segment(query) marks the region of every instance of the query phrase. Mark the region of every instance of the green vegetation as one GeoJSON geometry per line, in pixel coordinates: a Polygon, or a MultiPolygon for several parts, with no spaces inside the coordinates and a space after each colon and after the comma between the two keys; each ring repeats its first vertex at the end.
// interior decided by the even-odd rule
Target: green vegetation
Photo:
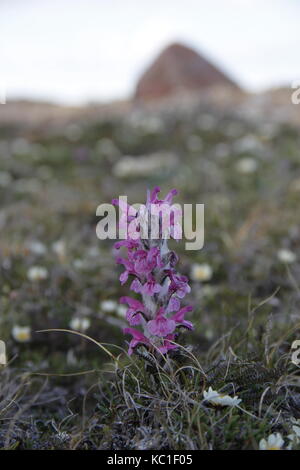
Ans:
{"type": "Polygon", "coordinates": [[[5,341],[9,364],[0,370],[0,448],[145,449],[258,449],[260,440],[279,431],[288,447],[294,419],[300,419],[299,368],[291,362],[291,345],[300,335],[299,293],[300,285],[300,239],[299,208],[300,186],[299,129],[272,116],[267,120],[246,107],[226,112],[202,104],[189,111],[178,108],[155,111],[137,110],[113,117],[85,117],[57,128],[41,126],[32,130],[18,124],[0,128],[0,253],[0,339],[5,341]],[[122,327],[126,324],[123,310],[104,304],[128,293],[127,286],[120,287],[111,242],[97,240],[95,231],[97,206],[125,193],[130,202],[144,202],[145,189],[160,184],[164,193],[175,186],[179,191],[178,203],[205,203],[205,248],[200,251],[185,251],[183,242],[175,246],[181,261],[181,272],[192,278],[189,303],[195,307],[191,319],[196,327],[192,333],[182,332],[182,349],[169,355],[168,359],[154,359],[141,347],[136,355],[128,359],[122,327]],[[36,332],[48,329],[69,329],[73,318],[89,320],[85,334],[106,345],[115,360],[85,338],[62,332],[36,332]],[[238,408],[214,407],[203,401],[203,392],[211,386],[215,390],[243,399],[238,408]],[[16,327],[31,327],[28,334],[16,327]],[[29,268],[43,267],[43,272],[29,268]]]}

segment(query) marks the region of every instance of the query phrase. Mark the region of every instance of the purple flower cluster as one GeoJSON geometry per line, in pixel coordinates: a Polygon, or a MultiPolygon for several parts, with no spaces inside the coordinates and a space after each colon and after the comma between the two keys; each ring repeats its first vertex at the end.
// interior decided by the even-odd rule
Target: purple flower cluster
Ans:
{"type": "Polygon", "coordinates": [[[178,258],[174,251],[169,250],[167,243],[167,238],[180,238],[181,228],[176,218],[176,206],[171,206],[173,196],[178,193],[174,188],[163,200],[157,199],[161,188],[156,187],[152,192],[148,191],[146,205],[137,210],[120,200],[112,200],[113,204],[119,205],[122,210],[119,227],[126,228],[127,238],[114,244],[117,250],[124,246],[127,250],[127,257],[117,257],[117,263],[123,265],[125,269],[120,276],[122,286],[130,277],[131,281],[130,289],[141,296],[141,301],[130,297],[121,297],[120,302],[128,305],[126,316],[130,326],[138,326],[142,329],[130,328],[125,328],[123,333],[132,335],[128,352],[130,355],[138,344],[143,344],[152,351],[159,351],[164,354],[178,346],[174,343],[176,336],[176,329],[181,326],[192,329],[194,325],[185,319],[185,313],[192,311],[192,306],[181,307],[181,301],[190,291],[187,278],[179,274],[175,268],[178,258]],[[153,222],[153,205],[156,209],[156,227],[160,227],[158,238],[152,237],[147,225],[151,217],[153,222]],[[164,210],[167,206],[172,208],[168,232],[167,236],[161,229],[164,210]],[[137,233],[142,233],[146,226],[148,236],[134,237],[127,226],[133,222],[137,222],[135,226],[137,233]]]}

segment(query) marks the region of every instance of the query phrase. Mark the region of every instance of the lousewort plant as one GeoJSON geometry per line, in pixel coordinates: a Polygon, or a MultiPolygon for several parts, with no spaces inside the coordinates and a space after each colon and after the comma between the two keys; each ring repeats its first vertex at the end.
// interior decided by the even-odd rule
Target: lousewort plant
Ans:
{"type": "Polygon", "coordinates": [[[147,202],[137,210],[120,199],[112,201],[114,205],[119,205],[122,210],[122,215],[119,222],[119,227],[126,230],[127,238],[114,244],[117,250],[124,246],[127,250],[127,257],[117,257],[117,263],[123,265],[125,269],[120,278],[121,285],[125,284],[127,280],[131,279],[130,289],[141,296],[140,300],[127,296],[121,297],[120,302],[128,305],[126,317],[130,327],[124,329],[124,333],[132,336],[128,353],[132,354],[135,347],[142,344],[152,352],[159,352],[163,354],[178,347],[175,341],[179,328],[184,327],[190,330],[194,327],[190,321],[185,320],[185,314],[193,309],[190,305],[182,307],[181,301],[190,291],[187,278],[177,272],[176,267],[178,260],[176,253],[168,248],[168,238],[181,239],[181,219],[178,221],[179,210],[177,206],[171,206],[173,196],[177,194],[177,190],[172,189],[162,201],[157,197],[161,189],[157,187],[147,193],[147,202]]]}

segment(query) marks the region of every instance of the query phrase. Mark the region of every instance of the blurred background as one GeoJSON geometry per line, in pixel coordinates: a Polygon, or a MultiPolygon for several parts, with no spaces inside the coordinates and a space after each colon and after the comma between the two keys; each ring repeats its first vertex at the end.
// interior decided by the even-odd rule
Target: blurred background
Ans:
{"type": "MultiPolygon", "coordinates": [[[[178,203],[205,203],[205,247],[199,252],[185,252],[183,243],[176,246],[181,255],[180,271],[191,278],[192,293],[188,302],[194,305],[193,321],[197,327],[189,339],[200,350],[205,350],[232,327],[237,335],[245,326],[250,307],[265,301],[256,317],[252,335],[259,345],[270,312],[278,332],[299,319],[300,237],[299,222],[300,169],[299,146],[299,106],[291,102],[291,82],[300,78],[298,51],[300,47],[299,19],[300,5],[297,0],[184,0],[147,1],[61,0],[2,0],[0,8],[0,85],[6,92],[6,104],[0,104],[0,225],[1,233],[0,332],[15,366],[32,370],[63,372],[102,366],[102,357],[98,350],[70,335],[35,332],[47,328],[72,328],[104,341],[126,347],[121,329],[126,323],[118,300],[129,288],[120,286],[111,243],[97,240],[95,231],[97,206],[121,194],[127,194],[130,202],[143,202],[147,189],[160,184],[163,194],[175,186],[179,191],[178,203]]],[[[64,382],[59,385],[78,387],[78,380],[64,382]]]]}
{"type": "Polygon", "coordinates": [[[126,1],[85,0],[2,0],[1,5],[0,29],[1,45],[1,78],[6,79],[8,99],[23,98],[49,100],[66,104],[80,104],[90,101],[109,101],[117,99],[126,99],[134,93],[135,85],[143,71],[162,49],[173,42],[184,42],[206,55],[218,65],[228,71],[243,88],[254,92],[276,86],[290,85],[291,81],[299,77],[299,66],[296,58],[300,45],[298,21],[300,12],[300,6],[298,0],[251,0],[188,0],[184,2],[179,0],[151,1],[130,0],[126,1]]]}

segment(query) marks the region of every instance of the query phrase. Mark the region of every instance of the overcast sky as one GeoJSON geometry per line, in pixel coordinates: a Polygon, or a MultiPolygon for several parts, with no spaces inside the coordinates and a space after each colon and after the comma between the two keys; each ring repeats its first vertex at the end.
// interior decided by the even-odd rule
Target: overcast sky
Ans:
{"type": "Polygon", "coordinates": [[[173,41],[182,41],[203,53],[226,71],[243,86],[254,91],[281,84],[290,84],[292,80],[300,79],[300,0],[0,0],[0,84],[6,82],[8,100],[15,97],[39,98],[75,104],[90,100],[101,101],[126,97],[132,92],[137,79],[146,66],[164,46],[173,41]]]}

